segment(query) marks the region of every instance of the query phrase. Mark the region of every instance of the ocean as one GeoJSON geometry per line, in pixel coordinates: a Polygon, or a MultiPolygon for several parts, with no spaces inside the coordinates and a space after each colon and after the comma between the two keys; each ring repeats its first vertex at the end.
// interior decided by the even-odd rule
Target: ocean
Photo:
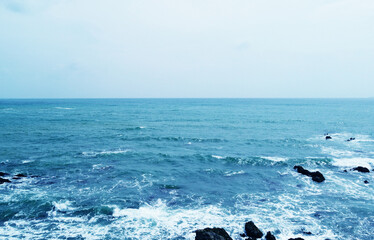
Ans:
{"type": "Polygon", "coordinates": [[[291,238],[345,240],[373,240],[374,234],[374,99],[53,99],[13,100],[1,99],[0,104],[0,170],[9,181],[0,185],[0,239],[174,239],[195,239],[195,230],[210,227],[223,227],[233,239],[241,239],[246,221],[252,221],[265,233],[270,230],[278,240],[291,238]],[[297,164],[311,171],[320,171],[326,180],[320,184],[292,169],[297,164]],[[351,170],[359,165],[371,171],[367,173],[351,170]],[[326,133],[332,138],[326,140],[326,133]]]}

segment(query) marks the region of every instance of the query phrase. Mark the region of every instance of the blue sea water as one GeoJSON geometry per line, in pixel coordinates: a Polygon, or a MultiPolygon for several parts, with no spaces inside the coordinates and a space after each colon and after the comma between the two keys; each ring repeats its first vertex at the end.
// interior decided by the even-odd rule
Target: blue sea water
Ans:
{"type": "Polygon", "coordinates": [[[0,100],[0,171],[11,174],[3,177],[13,182],[0,184],[0,239],[194,239],[194,230],[207,227],[223,227],[235,239],[243,239],[238,235],[243,232],[245,222],[251,220],[264,232],[271,231],[280,240],[297,237],[307,239],[356,239],[365,240],[374,239],[374,172],[362,173],[350,170],[355,166],[374,167],[374,99],[85,99],[66,99],[62,100],[0,100]],[[318,170],[326,177],[326,182],[317,183],[295,171],[293,165],[300,165],[312,171],[318,170]],[[28,177],[12,179],[19,172],[28,177]],[[332,139],[325,140],[324,133],[329,133],[332,139]],[[345,141],[354,136],[355,141],[345,141]]]}

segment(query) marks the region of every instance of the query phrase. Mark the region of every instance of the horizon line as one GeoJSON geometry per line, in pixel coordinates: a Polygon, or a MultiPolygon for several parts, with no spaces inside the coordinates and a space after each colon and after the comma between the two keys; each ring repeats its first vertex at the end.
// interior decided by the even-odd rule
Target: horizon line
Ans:
{"type": "Polygon", "coordinates": [[[95,99],[374,99],[374,97],[16,97],[4,98],[0,97],[0,100],[52,100],[75,99],[83,99],[81,100],[88,99],[86,100],[95,99]]]}

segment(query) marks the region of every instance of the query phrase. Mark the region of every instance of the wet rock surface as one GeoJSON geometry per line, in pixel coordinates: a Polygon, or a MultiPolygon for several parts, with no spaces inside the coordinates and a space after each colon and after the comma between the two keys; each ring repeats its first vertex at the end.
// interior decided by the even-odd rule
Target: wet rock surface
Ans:
{"type": "Polygon", "coordinates": [[[323,174],[318,171],[314,172],[311,172],[305,169],[301,166],[294,166],[294,169],[298,171],[297,172],[307,176],[311,177],[313,181],[320,183],[326,180],[323,175],[323,174]]]}
{"type": "Polygon", "coordinates": [[[248,237],[253,239],[260,238],[264,235],[263,234],[252,221],[250,221],[245,224],[245,232],[248,237]]]}
{"type": "Polygon", "coordinates": [[[204,229],[197,230],[195,231],[196,233],[195,240],[233,240],[223,228],[206,228],[204,229]]]}

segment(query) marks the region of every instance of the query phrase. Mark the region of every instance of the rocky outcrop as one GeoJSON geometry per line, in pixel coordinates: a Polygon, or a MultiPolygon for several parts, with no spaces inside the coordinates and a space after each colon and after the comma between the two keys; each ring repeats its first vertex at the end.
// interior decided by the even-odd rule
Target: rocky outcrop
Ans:
{"type": "Polygon", "coordinates": [[[16,174],[15,177],[20,177],[20,178],[24,177],[28,177],[24,174],[16,174]]]}
{"type": "Polygon", "coordinates": [[[327,135],[328,136],[325,136],[326,141],[327,140],[332,139],[332,137],[327,135]]]}
{"type": "Polygon", "coordinates": [[[11,183],[11,181],[7,179],[5,179],[0,177],[0,184],[7,183],[11,183]]]}
{"type": "Polygon", "coordinates": [[[206,228],[204,229],[196,230],[195,233],[196,233],[195,240],[233,240],[223,228],[206,228]]]}
{"type": "Polygon", "coordinates": [[[245,224],[245,232],[247,236],[251,239],[251,238],[254,239],[260,238],[264,235],[263,234],[252,221],[250,221],[245,224]]]}
{"type": "Polygon", "coordinates": [[[0,177],[7,176],[10,174],[4,172],[0,172],[0,177]]]}
{"type": "Polygon", "coordinates": [[[353,170],[364,173],[369,173],[370,171],[368,168],[360,166],[359,166],[355,168],[353,168],[353,170]]]}
{"type": "Polygon", "coordinates": [[[276,240],[275,236],[271,234],[271,233],[269,230],[265,236],[265,240],[276,240]]]}
{"type": "Polygon", "coordinates": [[[291,238],[288,240],[304,240],[304,239],[299,237],[297,238],[291,238]]]}
{"type": "Polygon", "coordinates": [[[320,183],[324,181],[325,179],[323,175],[323,174],[318,171],[314,172],[311,172],[305,169],[301,166],[294,166],[294,170],[295,168],[299,174],[300,173],[307,176],[311,177],[313,181],[320,183]]]}

